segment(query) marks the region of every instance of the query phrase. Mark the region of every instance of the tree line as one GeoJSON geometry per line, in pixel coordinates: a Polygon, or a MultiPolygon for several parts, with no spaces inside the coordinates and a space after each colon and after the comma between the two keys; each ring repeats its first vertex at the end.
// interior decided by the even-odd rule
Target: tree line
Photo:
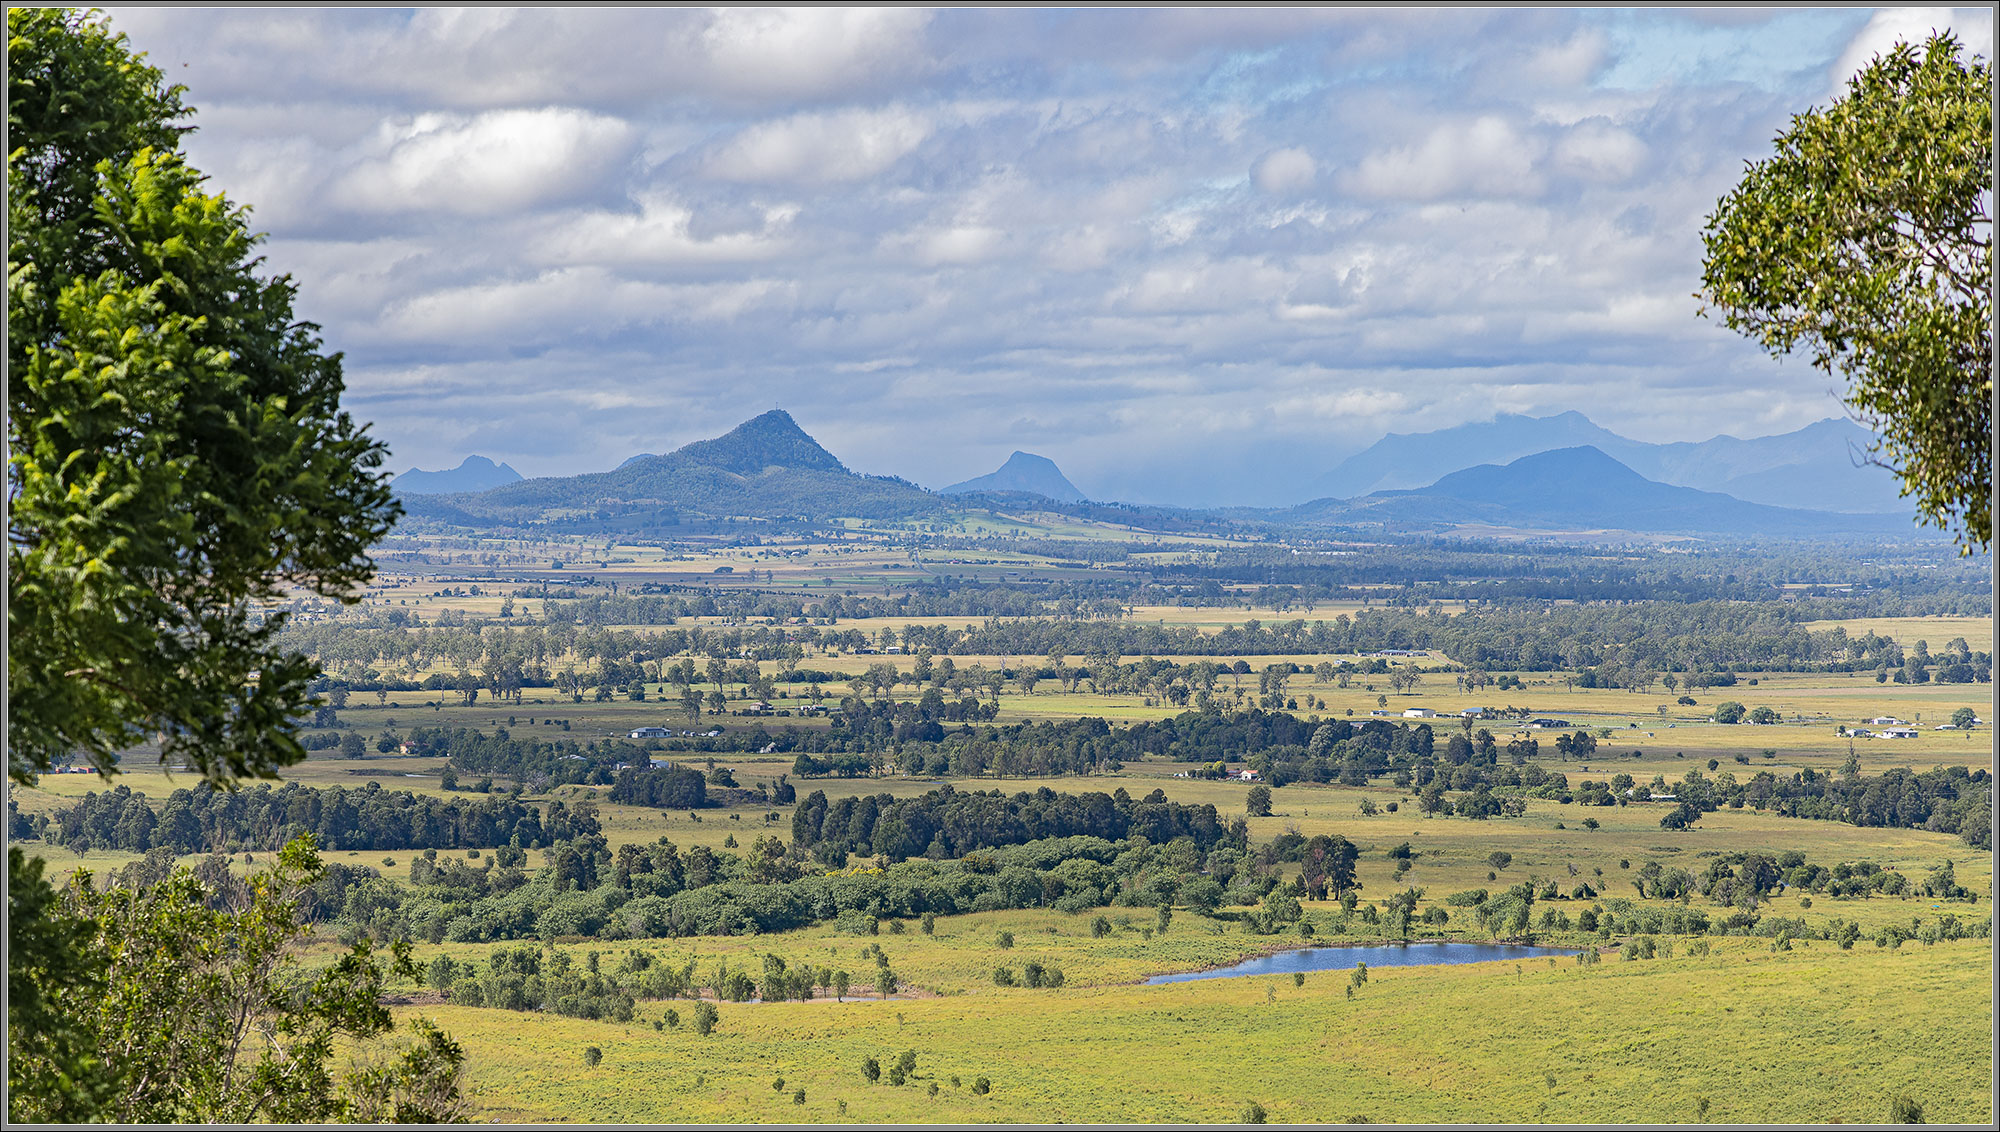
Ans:
{"type": "Polygon", "coordinates": [[[157,810],[145,795],[122,785],[106,792],[91,792],[74,805],[56,811],[39,833],[47,840],[82,854],[94,849],[141,853],[161,847],[183,854],[211,851],[274,850],[306,833],[327,849],[371,851],[435,848],[457,849],[511,846],[534,848],[598,832],[594,807],[551,801],[543,808],[508,795],[443,799],[384,789],[372,781],[360,789],[306,787],[297,783],[229,791],[203,785],[174,791],[157,810]]]}

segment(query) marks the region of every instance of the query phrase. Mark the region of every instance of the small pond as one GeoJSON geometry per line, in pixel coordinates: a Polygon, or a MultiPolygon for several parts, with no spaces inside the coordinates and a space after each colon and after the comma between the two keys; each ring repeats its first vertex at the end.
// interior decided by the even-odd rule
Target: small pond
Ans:
{"type": "Polygon", "coordinates": [[[1315,947],[1285,950],[1217,969],[1155,976],[1146,980],[1147,986],[1208,979],[1351,969],[1360,964],[1377,968],[1519,960],[1574,956],[1576,951],[1511,944],[1456,942],[1423,942],[1417,943],[1362,946],[1315,947]]]}

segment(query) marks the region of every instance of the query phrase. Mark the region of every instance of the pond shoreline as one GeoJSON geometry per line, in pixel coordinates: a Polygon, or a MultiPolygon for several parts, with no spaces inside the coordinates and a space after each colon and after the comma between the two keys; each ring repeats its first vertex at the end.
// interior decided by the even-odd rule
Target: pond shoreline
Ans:
{"type": "Polygon", "coordinates": [[[1251,971],[1228,975],[1216,973],[1297,952],[1365,949],[1375,951],[1436,947],[1490,949],[1503,953],[1486,957],[1428,963],[1382,963],[1378,966],[1417,966],[1456,965],[1480,962],[1499,962],[1530,957],[1568,957],[1576,954],[1581,948],[1527,944],[1504,940],[1475,940],[1431,937],[1406,940],[1387,939],[1297,943],[1263,948],[1234,959],[1181,970],[1150,974],[1128,985],[1160,986],[1212,978],[1254,977],[1341,969],[1330,965],[1301,971],[1251,971]],[[1506,955],[1504,951],[1526,949],[1531,955],[1506,955]]]}

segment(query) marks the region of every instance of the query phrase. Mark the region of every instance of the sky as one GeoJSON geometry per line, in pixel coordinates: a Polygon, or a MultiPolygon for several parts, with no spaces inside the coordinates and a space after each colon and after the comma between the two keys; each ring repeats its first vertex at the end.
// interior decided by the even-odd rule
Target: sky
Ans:
{"type": "Polygon", "coordinates": [[[938,487],[993,470],[1016,448],[1050,457],[1091,498],[1204,505],[1297,502],[1315,477],[1389,432],[1423,432],[1511,413],[1581,412],[1614,432],[1652,442],[1778,434],[1842,412],[1836,378],[1767,354],[1700,313],[1701,229],[1718,201],[1796,113],[1827,103],[1875,52],[1946,26],[1990,56],[1988,9],[780,10],[110,9],[109,17],[196,108],[186,154],[268,237],[264,255],[298,284],[297,308],[345,358],[348,408],[391,448],[390,468],[447,468],[476,452],[538,477],[604,470],[639,452],[665,452],[780,406],[852,469],[938,487]]]}

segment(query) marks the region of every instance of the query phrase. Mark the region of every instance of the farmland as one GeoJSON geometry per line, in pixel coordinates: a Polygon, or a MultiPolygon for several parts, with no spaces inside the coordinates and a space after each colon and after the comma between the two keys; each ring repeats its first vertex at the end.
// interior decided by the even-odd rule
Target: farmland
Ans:
{"type": "MultiPolygon", "coordinates": [[[[482,1118],[575,1121],[1228,1121],[1258,1105],[1270,1121],[1877,1121],[1905,1094],[1934,1121],[1989,1120],[1991,855],[1958,820],[1865,825],[1724,802],[1671,829],[1676,783],[1815,780],[1991,767],[1991,680],[1929,679],[1958,660],[1991,671],[1986,618],[1906,612],[1963,601],[1805,593],[1810,606],[1708,599],[1699,649],[1782,655],[1784,664],[1646,670],[1607,630],[1570,649],[1589,663],[1469,664],[1446,647],[1313,646],[1364,625],[1405,634],[1475,620],[1503,642],[1512,623],[1596,634],[1592,601],[1494,603],[1441,588],[1423,600],[1368,577],[1318,587],[1132,585],[1131,570],[1208,569],[1245,550],[1220,536],[1157,536],[1074,519],[1024,516],[1019,527],[968,520],[948,533],[1012,547],[911,551],[938,533],[875,523],[752,546],[541,539],[405,539],[357,606],[294,603],[292,632],[326,667],[328,708],[299,732],[312,750],[282,778],[326,796],[402,792],[451,806],[499,799],[586,815],[594,834],[493,864],[509,847],[323,848],[352,894],[329,907],[305,958],[320,964],[358,935],[413,936],[428,981],[395,990],[397,1012],[437,1018],[465,1047],[482,1118]],[[1099,897],[970,897],[935,914],[828,912],[782,930],[695,934],[644,926],[608,873],[669,844],[722,870],[668,902],[678,910],[812,882],[921,885],[990,867],[965,859],[898,862],[864,847],[832,865],[794,839],[806,797],[908,804],[943,792],[1152,798],[1237,825],[1209,849],[1122,842],[1098,850],[1099,897]],[[1162,753],[1130,757],[1083,774],[905,772],[912,755],[1046,724],[1127,728],[1268,717],[1336,731],[1334,755],[1374,733],[1487,750],[1495,772],[1560,777],[1563,791],[1503,787],[1494,813],[1427,812],[1408,767],[1256,786],[1162,753]],[[1149,988],[1142,979],[1309,944],[1523,937],[1567,951],[1531,961],[1224,979],[1149,988]],[[547,973],[624,970],[594,1006],[472,1004],[519,950],[547,973]],[[1080,634],[1160,629],[1179,652],[935,650],[924,644],[1067,627],[1080,634]],[[1775,883],[1747,896],[1664,890],[1767,858],[1897,883],[1874,893],[1775,883]],[[612,770],[550,773],[564,759],[698,771],[715,796],[693,808],[618,801],[612,770]],[[723,973],[770,971],[773,956],[823,980],[807,1001],[733,1001],[723,973]],[[1352,848],[1344,900],[1311,898],[1305,844],[1352,848]],[[866,720],[926,720],[944,704],[975,705],[977,721],[863,741],[866,720]],[[460,764],[451,734],[542,760],[517,775],[460,764]],[[799,751],[859,749],[858,776],[800,777],[799,751]],[[663,995],[617,984],[658,969],[689,973],[663,995]],[[1910,721],[1915,738],[1848,734],[1880,716],[1910,721]],[[1633,787],[1595,806],[1569,793],[1621,776],[1633,787]],[[898,1086],[862,1075],[908,1051],[916,1061],[898,1086]],[[567,896],[547,879],[597,853],[567,896]],[[837,968],[857,983],[841,1002],[823,981],[837,968]],[[440,868],[489,896],[448,895],[440,868]],[[1091,543],[1115,548],[1110,568],[1085,561],[1091,543]],[[1725,703],[1769,722],[1717,722],[1725,703]],[[1018,985],[1031,964],[1061,985],[1018,985]],[[707,1034],[693,1024],[702,1003],[719,1011],[707,1034]],[[667,739],[627,740],[640,727],[666,727],[667,739]]],[[[141,847],[48,835],[21,842],[62,877],[84,868],[98,879],[149,860],[141,847]]],[[[12,794],[19,823],[50,822],[106,786],[93,775],[54,774],[12,794]]],[[[245,831],[174,859],[243,876],[265,867],[270,846],[245,831]]],[[[157,810],[192,778],[158,767],[142,745],[117,781],[157,810]]],[[[1244,748],[1221,753],[1232,773],[1306,755],[1244,748]]],[[[1616,606],[1619,627],[1682,614],[1662,603],[1616,606]]]]}

